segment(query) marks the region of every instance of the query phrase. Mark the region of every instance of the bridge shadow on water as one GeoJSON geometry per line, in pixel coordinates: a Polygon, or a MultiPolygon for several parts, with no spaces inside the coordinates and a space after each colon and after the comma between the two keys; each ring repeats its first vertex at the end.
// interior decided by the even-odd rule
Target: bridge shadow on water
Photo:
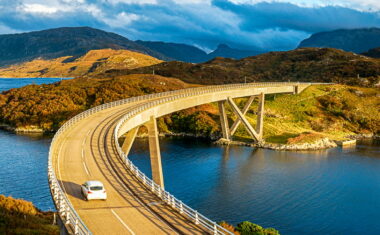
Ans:
{"type": "Polygon", "coordinates": [[[80,185],[76,183],[67,181],[59,180],[60,185],[63,186],[63,189],[65,193],[83,201],[85,201],[85,200],[81,192],[81,185],[80,185]]]}

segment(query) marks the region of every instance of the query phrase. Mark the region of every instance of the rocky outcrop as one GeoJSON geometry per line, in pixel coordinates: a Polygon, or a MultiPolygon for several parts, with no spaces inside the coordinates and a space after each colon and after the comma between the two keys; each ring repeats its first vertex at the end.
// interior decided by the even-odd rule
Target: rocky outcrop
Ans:
{"type": "Polygon", "coordinates": [[[314,150],[329,149],[327,148],[337,147],[337,144],[333,141],[327,138],[323,138],[323,139],[318,140],[313,143],[309,143],[289,144],[279,144],[262,142],[258,143],[250,144],[250,143],[235,141],[229,141],[225,139],[219,139],[218,141],[214,142],[215,144],[226,145],[236,145],[247,146],[263,148],[281,151],[295,151],[314,150]]]}

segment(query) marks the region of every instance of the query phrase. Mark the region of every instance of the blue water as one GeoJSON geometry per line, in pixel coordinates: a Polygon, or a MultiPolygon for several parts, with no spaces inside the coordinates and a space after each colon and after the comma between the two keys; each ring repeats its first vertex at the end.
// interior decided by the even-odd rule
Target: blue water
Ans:
{"type": "Polygon", "coordinates": [[[52,83],[59,81],[62,79],[68,79],[66,78],[0,78],[0,92],[14,88],[17,88],[25,86],[30,84],[34,84],[38,85],[52,83]]]}
{"type": "Polygon", "coordinates": [[[47,163],[48,151],[51,139],[46,137],[30,136],[22,136],[0,130],[0,194],[4,194],[16,198],[21,198],[32,202],[39,208],[43,210],[51,210],[55,209],[50,195],[47,177],[47,163]]]}
{"type": "MultiPolygon", "coordinates": [[[[358,144],[357,148],[345,149],[338,148],[316,152],[303,153],[293,152],[278,152],[262,149],[254,149],[247,147],[223,147],[210,144],[206,142],[192,139],[161,139],[162,158],[166,189],[192,207],[216,221],[225,220],[234,224],[247,220],[251,221],[266,227],[273,227],[280,230],[281,234],[380,234],[380,146],[358,144]]],[[[150,177],[150,166],[147,147],[147,141],[139,139],[134,147],[130,159],[150,177]]]]}
{"type": "MultiPolygon", "coordinates": [[[[22,198],[31,201],[39,208],[43,210],[53,210],[54,206],[49,193],[49,188],[47,180],[47,155],[51,139],[52,138],[35,135],[22,136],[0,130],[0,193],[17,198],[22,198]]],[[[59,78],[0,78],[0,92],[14,88],[16,88],[31,84],[45,84],[52,83],[62,80],[59,78]]]]}

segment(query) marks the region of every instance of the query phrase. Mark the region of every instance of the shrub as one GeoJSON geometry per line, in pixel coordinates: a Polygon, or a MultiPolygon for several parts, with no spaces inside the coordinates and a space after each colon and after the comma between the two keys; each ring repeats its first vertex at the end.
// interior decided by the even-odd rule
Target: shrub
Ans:
{"type": "Polygon", "coordinates": [[[244,221],[244,222],[239,223],[236,228],[237,231],[242,235],[279,235],[279,232],[276,230],[272,228],[264,228],[256,224],[252,223],[248,221],[244,221]]]}

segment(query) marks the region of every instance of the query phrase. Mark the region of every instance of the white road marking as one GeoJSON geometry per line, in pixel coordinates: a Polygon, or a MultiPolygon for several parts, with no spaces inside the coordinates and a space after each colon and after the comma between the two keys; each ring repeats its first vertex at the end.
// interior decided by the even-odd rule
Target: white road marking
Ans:
{"type": "Polygon", "coordinates": [[[127,229],[132,235],[136,235],[135,234],[127,225],[118,215],[112,208],[111,211],[115,216],[123,225],[126,229],[127,227],[127,229]]]}
{"type": "Polygon", "coordinates": [[[82,147],[82,153],[81,151],[82,155],[81,153],[82,159],[84,159],[84,149],[82,147]]]}
{"type": "Polygon", "coordinates": [[[89,174],[89,172],[85,163],[86,162],[82,162],[85,170],[87,174],[88,176],[89,174]]]}

